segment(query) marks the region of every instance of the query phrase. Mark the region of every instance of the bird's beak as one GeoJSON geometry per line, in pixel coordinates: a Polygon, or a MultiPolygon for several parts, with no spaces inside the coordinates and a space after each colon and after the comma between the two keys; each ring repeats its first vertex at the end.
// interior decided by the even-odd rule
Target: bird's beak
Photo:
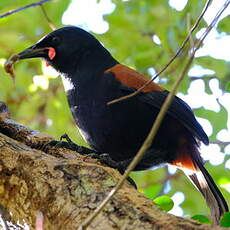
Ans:
{"type": "Polygon", "coordinates": [[[48,49],[46,48],[37,48],[34,46],[32,46],[28,48],[21,52],[17,54],[18,58],[18,60],[33,58],[42,57],[46,57],[48,52],[48,49]]]}
{"type": "MultiPolygon", "coordinates": [[[[50,48],[38,48],[34,45],[17,54],[15,54],[12,56],[5,62],[4,67],[5,71],[10,74],[12,78],[15,78],[14,72],[12,67],[14,63],[15,63],[19,60],[32,58],[41,57],[46,58],[49,53],[49,49],[52,49],[50,48]]],[[[55,55],[55,51],[52,50],[51,54],[54,55],[55,55]]]]}

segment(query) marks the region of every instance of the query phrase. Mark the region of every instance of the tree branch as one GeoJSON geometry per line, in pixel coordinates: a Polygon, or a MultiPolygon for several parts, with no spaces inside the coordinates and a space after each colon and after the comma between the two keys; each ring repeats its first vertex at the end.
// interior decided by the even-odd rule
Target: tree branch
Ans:
{"type": "MultiPolygon", "coordinates": [[[[28,140],[35,140],[40,144],[48,140],[43,138],[48,135],[37,132],[6,118],[0,120],[0,167],[1,171],[0,176],[0,205],[12,214],[9,221],[29,224],[30,229],[36,229],[38,225],[38,221],[44,225],[42,229],[56,230],[61,229],[75,230],[81,223],[84,218],[92,213],[108,194],[121,178],[121,176],[118,171],[100,164],[95,159],[87,158],[72,151],[53,147],[48,149],[47,153],[28,146],[25,143],[29,144],[28,140]],[[19,140],[17,141],[1,133],[2,132],[19,140]],[[38,220],[39,212],[43,217],[38,220]]],[[[190,219],[186,219],[174,216],[161,211],[154,205],[152,201],[146,198],[135,189],[129,183],[125,182],[121,189],[110,201],[98,217],[88,229],[98,230],[105,229],[110,230],[124,229],[128,230],[138,229],[179,230],[212,230],[211,226],[202,224],[190,219]]],[[[225,228],[216,227],[216,230],[220,230],[225,228]]]]}
{"type": "Polygon", "coordinates": [[[21,11],[31,7],[41,6],[43,4],[50,1],[54,1],[52,0],[44,0],[34,3],[32,3],[16,9],[9,11],[0,15],[0,18],[3,18],[13,14],[21,11]]]}
{"type": "Polygon", "coordinates": [[[43,5],[40,5],[42,12],[45,18],[46,19],[49,26],[52,30],[56,30],[57,28],[50,18],[49,17],[43,5]]]}

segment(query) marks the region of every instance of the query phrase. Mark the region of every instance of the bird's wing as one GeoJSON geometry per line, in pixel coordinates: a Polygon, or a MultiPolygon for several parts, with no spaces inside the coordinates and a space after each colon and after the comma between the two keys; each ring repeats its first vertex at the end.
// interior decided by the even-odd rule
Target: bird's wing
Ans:
{"type": "MultiPolygon", "coordinates": [[[[209,139],[201,126],[197,121],[191,109],[188,104],[187,104],[182,100],[176,96],[175,96],[170,107],[169,108],[167,113],[172,117],[177,120],[181,123],[196,137],[206,145],[209,143],[209,139]]],[[[147,82],[148,80],[147,78],[135,71],[123,65],[119,64],[106,71],[107,72],[112,72],[116,80],[118,80],[121,84],[120,89],[129,93],[133,92],[147,82]]],[[[140,100],[156,108],[160,109],[166,98],[169,93],[168,91],[162,88],[155,83],[151,83],[144,89],[142,93],[138,94],[136,97],[140,100]]]]}
{"type": "MultiPolygon", "coordinates": [[[[148,82],[148,79],[144,76],[134,70],[129,68],[126,66],[121,64],[117,64],[111,68],[106,70],[105,73],[113,73],[114,76],[116,80],[117,80],[124,85],[129,87],[132,88],[137,89],[141,87],[146,83],[148,82]]],[[[163,91],[164,89],[160,87],[160,86],[153,82],[149,84],[143,89],[143,92],[149,92],[155,90],[163,91]]]]}
{"type": "MultiPolygon", "coordinates": [[[[190,107],[182,100],[176,96],[175,96],[169,108],[167,113],[177,120],[181,122],[190,132],[206,145],[210,142],[206,134],[201,126],[197,121],[190,107]]],[[[169,92],[165,90],[166,91],[152,91],[148,93],[142,93],[142,94],[138,96],[142,101],[147,103],[160,109],[166,98],[169,93],[169,92]]]]}

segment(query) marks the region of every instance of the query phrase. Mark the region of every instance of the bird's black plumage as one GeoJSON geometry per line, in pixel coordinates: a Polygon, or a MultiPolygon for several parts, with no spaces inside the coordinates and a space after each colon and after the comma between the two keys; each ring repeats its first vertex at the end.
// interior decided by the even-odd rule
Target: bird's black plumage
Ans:
{"type": "MultiPolygon", "coordinates": [[[[57,70],[61,73],[71,111],[76,122],[86,140],[95,151],[108,153],[111,158],[125,167],[133,158],[145,139],[168,93],[168,92],[153,82],[139,94],[126,100],[111,105],[107,105],[108,102],[119,97],[126,95],[135,90],[146,82],[145,77],[125,66],[118,63],[96,38],[87,32],[77,27],[65,27],[51,33],[39,41],[38,43],[19,54],[21,59],[32,57],[42,57],[57,70]]],[[[190,107],[183,101],[177,97],[175,97],[151,146],[135,169],[140,170],[146,169],[164,163],[168,163],[181,167],[201,192],[205,198],[211,210],[215,222],[217,223],[221,215],[228,210],[227,204],[221,193],[208,173],[203,166],[203,163],[198,150],[199,140],[208,145],[208,138],[203,129],[197,121],[190,107]]]]}

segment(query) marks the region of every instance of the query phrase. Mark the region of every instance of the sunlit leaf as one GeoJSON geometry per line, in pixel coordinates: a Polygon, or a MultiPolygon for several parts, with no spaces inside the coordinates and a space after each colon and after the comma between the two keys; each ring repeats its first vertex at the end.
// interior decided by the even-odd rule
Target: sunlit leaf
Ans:
{"type": "Polygon", "coordinates": [[[200,65],[204,68],[210,69],[214,71],[218,77],[219,78],[224,78],[228,72],[229,70],[229,68],[226,61],[218,59],[213,58],[210,56],[205,56],[197,58],[194,61],[194,63],[200,65]]]}
{"type": "Polygon", "coordinates": [[[152,199],[160,192],[161,186],[162,185],[151,185],[153,186],[148,186],[148,187],[143,189],[143,192],[146,197],[150,199],[152,199]]]}
{"type": "Polygon", "coordinates": [[[228,16],[224,18],[218,23],[217,31],[218,29],[218,32],[223,32],[229,34],[230,34],[230,17],[228,16]]]}
{"type": "Polygon", "coordinates": [[[226,212],[220,221],[220,225],[223,227],[230,227],[230,212],[226,212]]]}
{"type": "Polygon", "coordinates": [[[222,185],[229,184],[230,182],[230,178],[226,177],[221,177],[218,182],[221,186],[222,185]]]}
{"type": "Polygon", "coordinates": [[[174,205],[174,204],[173,200],[168,196],[165,195],[158,197],[152,201],[159,206],[162,210],[168,211],[172,209],[174,205]]]}
{"type": "Polygon", "coordinates": [[[206,216],[202,215],[195,215],[191,218],[198,221],[201,223],[212,223],[210,221],[206,216]]]}

